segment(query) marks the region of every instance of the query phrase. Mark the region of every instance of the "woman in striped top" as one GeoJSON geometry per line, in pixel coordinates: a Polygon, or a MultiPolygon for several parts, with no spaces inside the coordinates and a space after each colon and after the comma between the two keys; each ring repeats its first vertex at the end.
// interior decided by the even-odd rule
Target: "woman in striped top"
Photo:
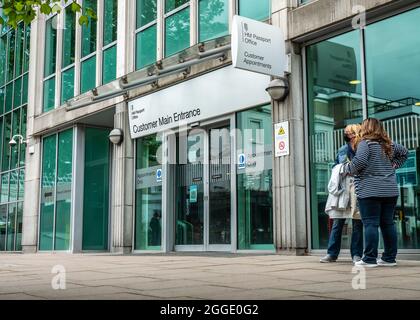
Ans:
{"type": "Polygon", "coordinates": [[[355,188],[364,227],[365,241],[364,257],[354,265],[367,267],[386,266],[396,266],[397,236],[394,220],[394,213],[399,193],[395,170],[403,165],[407,158],[408,151],[405,147],[391,141],[378,119],[370,118],[363,121],[360,134],[360,140],[357,144],[357,151],[352,161],[346,164],[345,172],[355,176],[355,188]],[[377,260],[379,238],[378,227],[381,228],[385,248],[381,259],[377,260]]]}

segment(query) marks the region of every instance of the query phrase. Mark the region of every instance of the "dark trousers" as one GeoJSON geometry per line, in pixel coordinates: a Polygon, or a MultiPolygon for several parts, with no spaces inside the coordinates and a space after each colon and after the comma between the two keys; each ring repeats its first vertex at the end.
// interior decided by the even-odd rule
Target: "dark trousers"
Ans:
{"type": "Polygon", "coordinates": [[[377,197],[369,197],[371,198],[358,199],[360,208],[361,215],[364,227],[365,241],[365,248],[363,261],[367,263],[375,263],[378,255],[379,234],[378,227],[380,227],[384,242],[384,251],[381,259],[387,262],[395,262],[397,253],[397,234],[394,219],[394,213],[398,197],[385,198],[377,197]]]}
{"type": "MultiPolygon", "coordinates": [[[[341,246],[342,232],[346,219],[333,219],[333,224],[329,239],[327,254],[336,259],[340,252],[341,246]]],[[[362,257],[363,253],[363,225],[361,220],[352,219],[352,229],[351,246],[350,250],[352,258],[356,256],[362,257]]]]}

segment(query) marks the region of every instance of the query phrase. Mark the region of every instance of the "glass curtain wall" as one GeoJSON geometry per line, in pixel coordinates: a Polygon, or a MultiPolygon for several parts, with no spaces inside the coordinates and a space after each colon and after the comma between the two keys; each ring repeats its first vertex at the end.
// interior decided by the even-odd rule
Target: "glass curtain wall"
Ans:
{"type": "Polygon", "coordinates": [[[3,62],[0,67],[0,193],[0,251],[21,251],[23,202],[25,171],[25,159],[26,145],[21,143],[17,137],[18,145],[11,147],[9,142],[13,135],[19,134],[26,138],[26,129],[28,80],[30,27],[20,23],[16,30],[5,27],[0,31],[0,56],[3,62]]]}
{"type": "Polygon", "coordinates": [[[140,69],[155,62],[157,57],[157,0],[136,0],[136,5],[136,70],[140,69]]]}
{"type": "Polygon", "coordinates": [[[238,159],[237,174],[237,213],[238,217],[237,228],[238,249],[242,250],[247,249],[274,249],[273,236],[273,205],[272,182],[272,124],[271,105],[254,108],[238,113],[236,120],[238,132],[237,141],[237,155],[238,159]]]}
{"type": "MultiPolygon", "coordinates": [[[[347,33],[307,47],[307,72],[311,191],[312,249],[326,249],[331,223],[324,211],[328,194],[327,187],[338,148],[344,144],[343,129],[347,124],[360,123],[363,119],[363,98],[367,103],[367,116],[380,119],[391,138],[409,149],[409,158],[405,165],[396,172],[400,189],[400,193],[394,219],[397,225],[399,249],[420,249],[419,237],[420,233],[419,210],[420,190],[418,185],[419,171],[420,90],[418,85],[420,77],[417,71],[420,67],[420,54],[417,23],[420,17],[420,9],[414,9],[393,17],[368,25],[362,33],[358,30],[347,33]],[[366,64],[366,78],[367,96],[363,97],[361,87],[363,81],[361,77],[360,38],[363,34],[365,49],[363,53],[366,64]]],[[[343,236],[344,248],[348,248],[351,235],[351,224],[346,224],[343,236]]]]}
{"type": "Polygon", "coordinates": [[[134,250],[161,250],[162,228],[162,171],[161,158],[159,154],[159,149],[162,144],[155,134],[137,140],[136,155],[136,184],[135,215],[135,240],[134,250]]]}
{"type": "Polygon", "coordinates": [[[83,0],[82,4],[83,12],[90,8],[96,13],[103,10],[103,15],[97,19],[89,19],[88,25],[80,26],[76,15],[71,8],[71,3],[62,10],[64,28],[57,30],[58,16],[54,15],[46,21],[45,33],[43,99],[43,112],[49,111],[71,99],[76,95],[85,93],[97,86],[97,51],[102,54],[101,77],[98,82],[102,84],[106,84],[116,79],[117,57],[117,34],[118,0],[83,0]],[[75,66],[79,61],[75,54],[77,45],[81,45],[80,70],[80,92],[76,92],[76,82],[75,66]],[[58,40],[62,49],[62,56],[61,63],[57,67],[57,44],[58,40]],[[56,93],[56,77],[60,77],[61,85],[61,91],[56,93]],[[76,43],[76,35],[78,28],[81,28],[81,43],[76,43]],[[98,19],[103,19],[103,30],[97,29],[98,19]],[[60,95],[58,105],[55,104],[56,95],[60,95]],[[103,36],[99,38],[98,34],[102,32],[103,36]]]}
{"type": "Polygon", "coordinates": [[[69,129],[56,134],[43,138],[41,186],[41,200],[39,239],[39,250],[44,250],[48,251],[57,250],[70,250],[71,211],[72,177],[73,129],[69,129]]]}

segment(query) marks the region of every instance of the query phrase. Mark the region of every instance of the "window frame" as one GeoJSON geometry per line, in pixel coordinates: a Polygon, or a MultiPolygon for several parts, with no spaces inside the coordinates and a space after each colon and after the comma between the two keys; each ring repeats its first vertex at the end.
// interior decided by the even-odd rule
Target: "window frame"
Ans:
{"type": "MultiPolygon", "coordinates": [[[[195,0],[191,0],[180,6],[172,10],[165,13],[165,0],[159,0],[157,1],[162,1],[163,14],[162,23],[162,43],[163,41],[162,50],[162,54],[163,58],[168,58],[175,55],[180,53],[181,52],[191,46],[191,31],[192,29],[191,12],[193,12],[193,7],[192,1],[198,2],[195,0]],[[183,50],[179,51],[167,56],[166,53],[167,44],[166,39],[166,20],[172,16],[182,11],[187,8],[189,8],[190,12],[189,17],[189,29],[190,27],[189,34],[189,46],[183,50]]],[[[198,7],[198,5],[195,6],[198,7]]]]}
{"type": "MultiPolygon", "coordinates": [[[[104,82],[104,65],[103,60],[104,62],[105,51],[106,51],[114,46],[118,46],[118,11],[119,5],[117,0],[117,28],[116,35],[117,33],[116,39],[108,44],[104,45],[105,43],[105,23],[101,23],[102,34],[101,35],[102,39],[101,40],[101,47],[100,51],[101,59],[101,74],[99,82],[101,86],[110,82],[104,82]]],[[[105,1],[107,0],[101,0],[102,4],[102,21],[105,21],[105,1]]],[[[117,75],[117,67],[115,71],[116,77],[117,75]]]]}
{"type": "Polygon", "coordinates": [[[157,13],[155,19],[142,26],[138,28],[137,27],[137,1],[135,1],[134,6],[134,17],[135,15],[134,22],[134,70],[140,70],[147,67],[147,65],[137,68],[138,63],[137,60],[137,55],[138,43],[137,38],[139,33],[143,32],[148,29],[156,25],[156,35],[157,39],[156,44],[155,61],[159,61],[158,50],[159,45],[158,41],[159,29],[158,24],[159,26],[159,20],[160,12],[159,12],[161,0],[156,0],[157,13]]]}

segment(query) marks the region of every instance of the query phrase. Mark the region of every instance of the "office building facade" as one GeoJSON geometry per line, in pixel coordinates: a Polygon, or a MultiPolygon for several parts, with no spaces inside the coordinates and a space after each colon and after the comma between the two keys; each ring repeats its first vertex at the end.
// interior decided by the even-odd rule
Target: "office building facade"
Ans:
{"type": "MultiPolygon", "coordinates": [[[[342,0],[287,1],[273,0],[84,0],[81,4],[95,9],[98,18],[81,27],[78,23],[79,16],[66,7],[61,13],[38,17],[30,26],[30,40],[24,37],[22,45],[28,53],[28,63],[16,53],[14,75],[4,74],[5,101],[2,158],[8,165],[2,166],[2,206],[5,218],[1,236],[4,250],[31,252],[100,252],[133,253],[182,251],[271,252],[294,254],[317,253],[326,249],[330,223],[324,211],[329,177],[336,152],[343,143],[343,129],[347,124],[360,123],[365,117],[376,117],[382,120],[391,137],[411,150],[409,160],[397,173],[401,194],[395,216],[401,252],[420,253],[419,160],[420,92],[417,72],[420,62],[416,22],[420,17],[420,9],[416,1],[365,0],[358,3],[342,0]],[[284,34],[287,59],[286,73],[290,88],[289,96],[282,102],[272,100],[265,90],[272,77],[232,68],[231,35],[233,15],[240,15],[279,27],[284,34]],[[288,121],[290,152],[288,156],[275,157],[275,124],[288,121]],[[9,147],[8,141],[15,133],[27,136],[27,143],[9,147]],[[10,84],[23,89],[7,100],[10,84]],[[10,233],[15,241],[9,244],[10,233]]],[[[342,240],[344,249],[349,247],[351,224],[347,224],[342,240]]],[[[11,41],[8,33],[2,33],[8,47],[11,41]]]]}

